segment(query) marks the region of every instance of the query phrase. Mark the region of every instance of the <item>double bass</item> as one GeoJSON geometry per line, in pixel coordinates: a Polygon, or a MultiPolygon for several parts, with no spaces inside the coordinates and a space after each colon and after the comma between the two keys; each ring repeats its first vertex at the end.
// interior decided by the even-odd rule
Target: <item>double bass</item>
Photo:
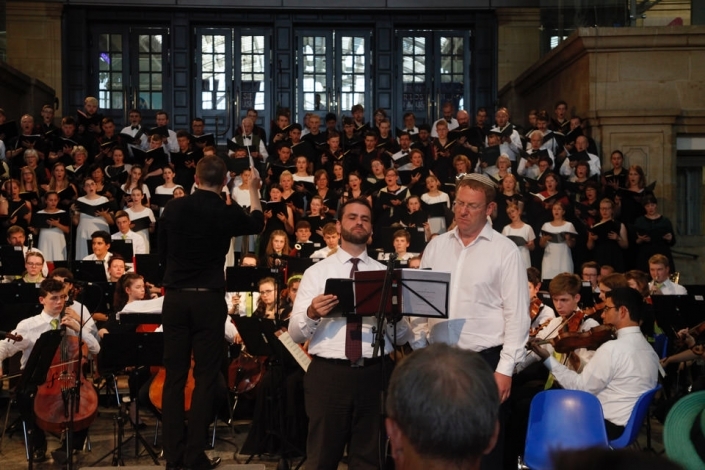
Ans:
{"type": "MultiPolygon", "coordinates": [[[[59,434],[65,430],[78,431],[88,428],[97,415],[98,395],[91,382],[84,377],[81,372],[86,361],[86,355],[81,351],[77,336],[69,335],[65,332],[65,326],[61,326],[63,336],[61,344],[54,357],[45,383],[38,387],[34,402],[34,409],[36,424],[42,429],[51,433],[59,434]],[[73,396],[77,382],[80,389],[73,396]],[[79,354],[84,358],[79,364],[79,354]]],[[[65,310],[72,302],[70,297],[66,302],[61,317],[65,316],[65,310]]]]}

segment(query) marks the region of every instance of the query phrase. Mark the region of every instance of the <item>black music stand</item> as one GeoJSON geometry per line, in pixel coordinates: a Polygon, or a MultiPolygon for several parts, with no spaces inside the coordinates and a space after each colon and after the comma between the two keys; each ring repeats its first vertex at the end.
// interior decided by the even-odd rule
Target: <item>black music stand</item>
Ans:
{"type": "Polygon", "coordinates": [[[258,292],[258,282],[265,277],[278,277],[280,271],[276,268],[264,267],[236,266],[226,268],[226,292],[258,292]]]}
{"type": "Polygon", "coordinates": [[[143,276],[144,281],[156,286],[161,286],[164,273],[164,266],[160,263],[158,254],[134,254],[135,262],[134,271],[143,276]]]}
{"type": "Polygon", "coordinates": [[[668,337],[672,345],[678,340],[677,333],[680,329],[689,328],[698,324],[705,320],[705,301],[700,295],[652,295],[651,298],[654,309],[654,314],[658,325],[668,337]]]}
{"type": "Polygon", "coordinates": [[[23,274],[25,270],[25,256],[21,246],[2,245],[0,248],[0,274],[14,276],[23,274]]]}
{"type": "MultiPolygon", "coordinates": [[[[107,282],[107,276],[104,262],[99,260],[82,260],[78,261],[73,261],[73,269],[74,277],[76,280],[88,282],[107,282]]],[[[55,267],[59,267],[58,262],[55,262],[55,267]]]]}
{"type": "MultiPolygon", "coordinates": [[[[99,358],[101,367],[110,370],[123,370],[128,367],[137,367],[159,366],[163,365],[163,333],[111,333],[103,336],[99,358]]],[[[118,413],[115,417],[115,447],[89,466],[94,466],[109,456],[113,455],[112,466],[124,466],[122,455],[122,447],[133,438],[135,439],[135,455],[138,456],[140,442],[150,456],[155,465],[159,465],[158,456],[137,428],[138,418],[132,425],[134,434],[124,441],[124,419],[122,407],[118,407],[118,413]]],[[[136,414],[139,418],[139,400],[137,400],[136,414]]]]}
{"type": "Polygon", "coordinates": [[[289,468],[289,464],[285,457],[287,451],[292,450],[304,455],[303,451],[292,444],[287,438],[284,410],[284,397],[282,392],[285,388],[284,357],[288,352],[284,346],[278,339],[276,335],[277,327],[275,321],[257,317],[249,317],[235,316],[233,320],[247,350],[249,354],[256,356],[268,356],[269,372],[272,378],[272,384],[265,399],[276,400],[279,411],[278,416],[278,430],[268,429],[265,435],[255,446],[257,451],[250,455],[246,462],[247,465],[256,455],[261,455],[266,447],[266,440],[278,436],[280,443],[280,460],[277,468],[289,468]],[[279,367],[279,386],[274,387],[275,376],[274,367],[279,367]]]}
{"type": "MultiPolygon", "coordinates": [[[[24,423],[26,448],[29,470],[33,468],[34,441],[33,437],[35,425],[34,400],[38,387],[46,382],[49,369],[63,337],[64,332],[60,329],[43,332],[35,343],[26,365],[15,389],[15,395],[19,410],[20,418],[24,423]]],[[[8,402],[8,414],[10,404],[8,402]]],[[[3,438],[5,431],[3,428],[3,438]]]]}
{"type": "Polygon", "coordinates": [[[133,247],[133,241],[130,239],[123,239],[119,238],[117,239],[112,239],[109,250],[113,254],[119,254],[124,259],[126,263],[131,263],[134,254],[133,247]]]}

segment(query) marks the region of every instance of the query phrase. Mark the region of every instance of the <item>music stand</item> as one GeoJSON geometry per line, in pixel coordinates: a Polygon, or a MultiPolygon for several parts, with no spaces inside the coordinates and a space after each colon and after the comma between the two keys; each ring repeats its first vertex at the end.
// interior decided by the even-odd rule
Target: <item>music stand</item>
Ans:
{"type": "Polygon", "coordinates": [[[120,238],[116,239],[112,239],[109,250],[113,254],[118,254],[127,262],[131,262],[134,253],[133,250],[133,241],[130,239],[123,239],[120,238]]]}
{"type": "Polygon", "coordinates": [[[700,295],[652,295],[651,298],[654,309],[655,317],[659,327],[668,335],[669,341],[674,342],[677,340],[677,333],[680,329],[689,328],[698,324],[705,320],[703,313],[705,310],[705,300],[700,295]]]}
{"type": "Polygon", "coordinates": [[[297,273],[302,274],[318,260],[316,260],[309,257],[288,257],[287,260],[288,274],[290,276],[297,273]]]}
{"type": "Polygon", "coordinates": [[[76,280],[88,282],[106,282],[108,281],[104,262],[99,260],[82,260],[78,261],[74,261],[73,268],[74,277],[76,280]]]}
{"type": "MultiPolygon", "coordinates": [[[[110,370],[123,370],[128,367],[134,367],[163,366],[163,333],[110,333],[103,336],[99,357],[100,367],[110,370]]],[[[138,455],[139,442],[151,457],[155,465],[159,465],[158,456],[137,428],[137,419],[133,425],[133,435],[123,441],[124,431],[124,418],[122,414],[122,407],[118,407],[118,414],[115,418],[117,425],[116,432],[115,447],[89,466],[94,466],[109,456],[113,455],[112,466],[124,465],[122,458],[122,447],[133,438],[135,439],[135,454],[138,455]]],[[[136,413],[139,417],[139,400],[136,400],[136,413]]]]}
{"type": "MultiPolygon", "coordinates": [[[[448,297],[450,281],[450,273],[435,271],[426,271],[411,269],[394,269],[392,275],[392,291],[387,300],[385,310],[396,315],[413,316],[432,318],[447,318],[449,307],[448,297]]],[[[380,303],[385,271],[356,271],[354,275],[355,307],[355,314],[366,316],[376,315],[380,303]]]]}
{"type": "Polygon", "coordinates": [[[0,274],[14,276],[23,274],[25,270],[25,256],[21,246],[2,245],[0,248],[0,274]]]}
{"type": "Polygon", "coordinates": [[[247,350],[252,356],[269,356],[269,369],[272,379],[272,384],[268,390],[263,390],[263,393],[269,393],[268,399],[276,402],[279,409],[279,431],[270,430],[255,446],[259,453],[255,452],[247,459],[246,464],[250,462],[255,455],[262,455],[266,440],[271,436],[278,436],[281,443],[280,454],[281,458],[278,468],[289,468],[284,456],[288,449],[292,449],[303,455],[304,453],[290,442],[286,437],[284,417],[284,398],[282,392],[285,388],[284,357],[288,352],[276,335],[277,327],[275,321],[257,317],[250,317],[234,316],[233,320],[247,350]],[[274,386],[275,381],[274,366],[280,367],[280,382],[278,387],[274,386]],[[286,463],[286,467],[281,466],[286,463]]]}
{"type": "Polygon", "coordinates": [[[157,254],[134,254],[135,262],[134,271],[143,276],[144,280],[156,286],[160,286],[163,280],[164,270],[157,254]]]}
{"type": "Polygon", "coordinates": [[[258,282],[265,277],[277,277],[279,273],[278,268],[240,266],[226,267],[226,292],[258,292],[258,282]]]}

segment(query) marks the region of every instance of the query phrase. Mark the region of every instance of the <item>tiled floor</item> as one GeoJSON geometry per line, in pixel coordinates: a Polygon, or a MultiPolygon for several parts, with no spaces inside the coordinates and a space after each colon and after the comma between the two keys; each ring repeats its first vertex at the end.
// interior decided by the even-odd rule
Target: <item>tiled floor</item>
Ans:
{"type": "MultiPolygon", "coordinates": [[[[220,468],[227,470],[254,469],[258,468],[277,469],[277,458],[254,458],[251,463],[259,466],[243,466],[248,456],[238,455],[238,450],[245,440],[249,426],[249,421],[238,421],[231,427],[221,422],[216,431],[217,441],[214,449],[208,453],[212,456],[219,456],[224,460],[220,468]]],[[[98,416],[90,428],[91,451],[78,453],[75,457],[74,469],[80,469],[90,467],[109,467],[113,462],[113,455],[109,456],[100,462],[96,462],[115,447],[115,419],[117,412],[116,407],[100,407],[98,416]]],[[[0,469],[5,470],[18,470],[27,468],[22,432],[18,430],[12,435],[6,435],[2,443],[0,459],[0,469]]],[[[141,447],[136,457],[134,439],[123,446],[122,463],[127,466],[137,466],[141,469],[155,468],[154,463],[146,452],[141,447]]],[[[652,418],[652,446],[656,452],[662,452],[662,425],[652,418]]],[[[150,444],[153,444],[155,419],[147,416],[143,418],[148,426],[141,432],[150,444]]],[[[33,465],[36,470],[59,469],[59,466],[50,460],[33,465]]],[[[60,441],[56,437],[48,437],[49,452],[57,447],[60,441]]],[[[4,421],[7,400],[0,401],[1,416],[4,421]]],[[[642,448],[646,446],[646,434],[643,429],[639,441],[642,448]]],[[[133,435],[132,428],[128,426],[125,430],[125,440],[133,435]]],[[[18,416],[14,406],[11,410],[9,422],[18,416]]],[[[154,451],[160,453],[160,436],[154,451]]],[[[158,459],[159,465],[165,466],[164,459],[158,459]]],[[[299,461],[290,462],[292,470],[299,461]]],[[[339,469],[347,469],[346,465],[340,464],[339,469]]]]}

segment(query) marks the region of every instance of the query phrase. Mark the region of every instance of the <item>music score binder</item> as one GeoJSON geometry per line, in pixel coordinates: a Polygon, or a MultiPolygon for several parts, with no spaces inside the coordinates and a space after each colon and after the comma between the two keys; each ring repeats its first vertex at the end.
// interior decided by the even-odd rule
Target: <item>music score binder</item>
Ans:
{"type": "MultiPolygon", "coordinates": [[[[446,272],[411,269],[394,269],[393,274],[392,289],[391,294],[386,301],[384,312],[399,315],[435,318],[447,318],[449,307],[448,297],[450,281],[450,273],[446,272]]],[[[374,316],[379,309],[383,283],[386,271],[356,271],[353,279],[327,279],[325,294],[331,293],[338,296],[340,307],[336,309],[336,316],[349,315],[374,316]]]]}

